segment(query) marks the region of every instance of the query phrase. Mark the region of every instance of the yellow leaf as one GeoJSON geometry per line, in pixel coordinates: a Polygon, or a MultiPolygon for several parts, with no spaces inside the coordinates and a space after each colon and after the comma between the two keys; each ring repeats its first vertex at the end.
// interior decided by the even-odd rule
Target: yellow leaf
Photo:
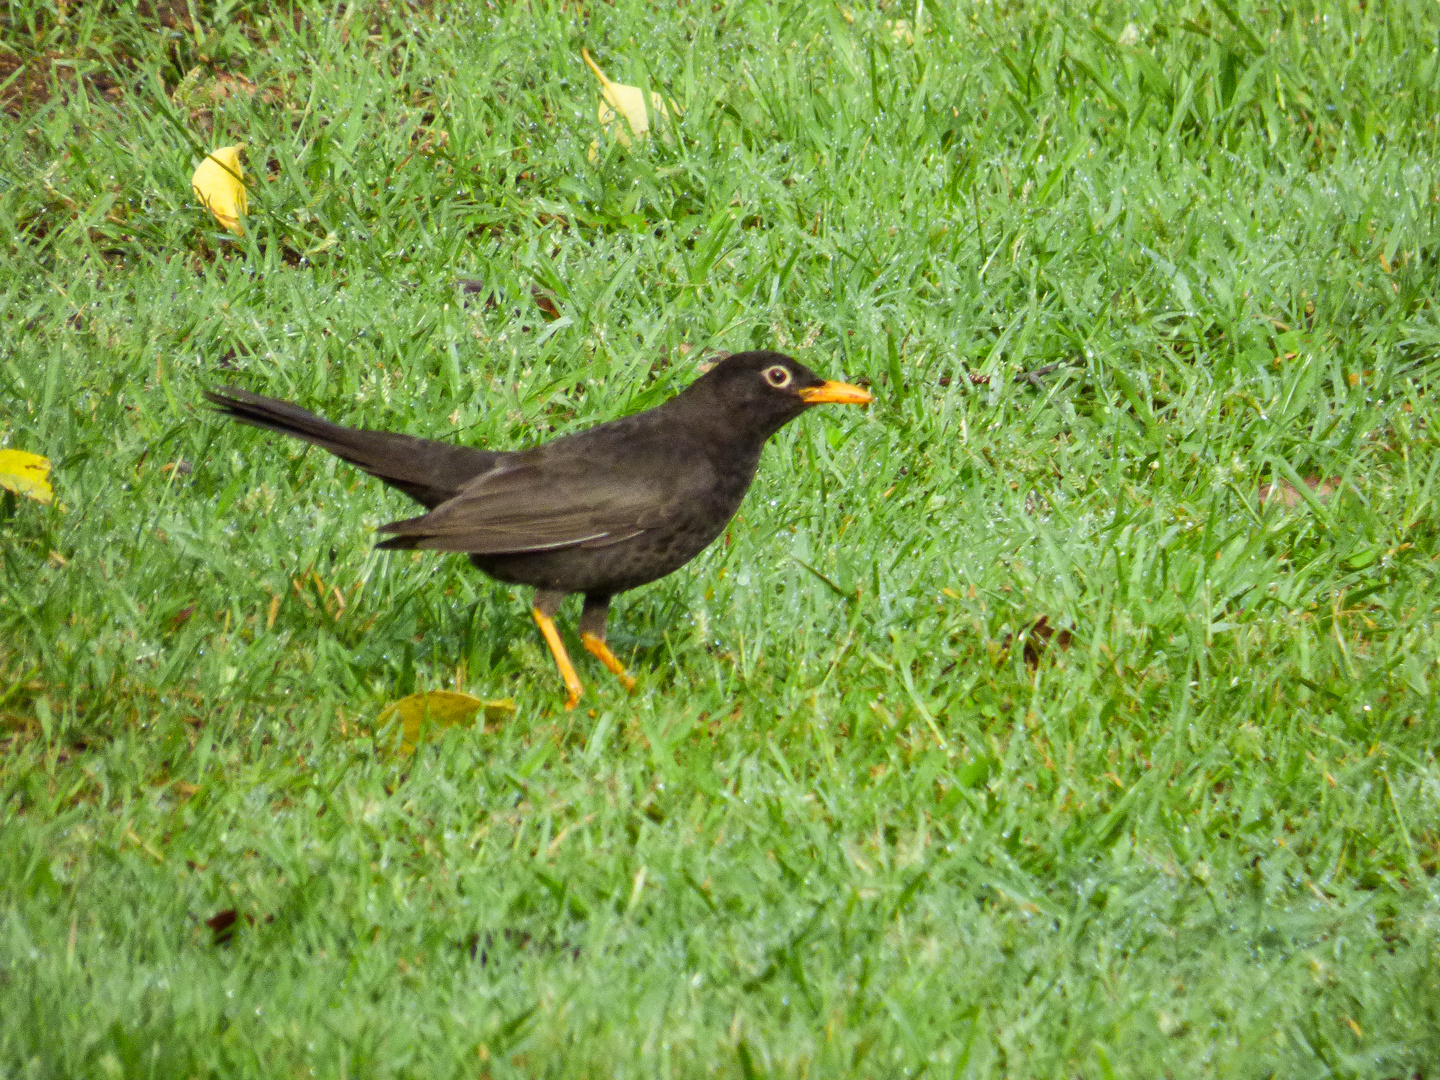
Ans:
{"type": "Polygon", "coordinates": [[[892,36],[895,41],[910,45],[914,45],[914,37],[909,22],[903,19],[891,21],[886,19],[886,24],[891,30],[892,36]]]}
{"type": "Polygon", "coordinates": [[[451,691],[430,691],[410,695],[389,704],[382,710],[377,722],[377,729],[399,720],[400,726],[400,750],[410,754],[424,735],[450,727],[468,725],[482,710],[485,720],[498,721],[514,713],[515,705],[511,699],[484,701],[468,694],[451,691]]]}
{"type": "Polygon", "coordinates": [[[32,499],[43,504],[50,504],[53,499],[53,490],[47,479],[51,465],[48,459],[40,455],[18,450],[0,450],[0,487],[32,499]]]}
{"type": "Polygon", "coordinates": [[[239,218],[247,212],[247,195],[243,180],[243,171],[239,155],[245,143],[215,149],[196,169],[192,178],[192,188],[197,196],[222,226],[238,235],[243,235],[243,227],[239,218]]]}
{"type": "MultiPolygon", "coordinates": [[[[601,83],[602,98],[597,111],[597,117],[602,126],[624,146],[631,146],[631,139],[622,125],[615,123],[617,112],[624,117],[636,138],[645,139],[650,128],[650,120],[647,112],[644,93],[640,88],[614,82],[608,78],[591,57],[586,49],[582,49],[582,58],[601,83]]],[[[669,114],[661,95],[651,91],[651,107],[660,115],[668,118],[669,114]]],[[[598,158],[598,140],[590,146],[590,161],[598,158]]]]}

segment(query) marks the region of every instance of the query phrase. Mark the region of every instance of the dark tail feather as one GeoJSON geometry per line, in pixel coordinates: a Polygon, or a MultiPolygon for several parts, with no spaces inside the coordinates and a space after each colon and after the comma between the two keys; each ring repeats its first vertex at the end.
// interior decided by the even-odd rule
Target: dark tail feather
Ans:
{"type": "Polygon", "coordinates": [[[390,550],[410,550],[418,548],[423,537],[406,535],[392,537],[378,542],[375,546],[377,549],[390,550]]]}
{"type": "Polygon", "coordinates": [[[219,391],[205,391],[205,398],[231,419],[304,440],[322,448],[406,493],[428,509],[452,498],[467,481],[493,467],[497,454],[406,435],[352,428],[331,423],[291,403],[226,386],[219,391]]]}

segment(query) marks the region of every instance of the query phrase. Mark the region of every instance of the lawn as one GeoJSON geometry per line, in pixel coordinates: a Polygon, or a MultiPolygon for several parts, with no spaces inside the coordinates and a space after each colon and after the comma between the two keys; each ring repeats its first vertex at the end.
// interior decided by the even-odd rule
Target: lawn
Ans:
{"type": "Polygon", "coordinates": [[[13,0],[0,20],[0,445],[49,457],[55,502],[0,496],[0,1077],[1374,1077],[1440,1077],[1439,410],[1440,19],[1426,0],[1310,4],[721,3],[59,3],[13,0]],[[511,449],[663,401],[717,352],[773,347],[876,393],[869,410],[821,407],[780,433],[726,538],[678,574],[617,600],[609,641],[640,679],[630,697],[573,640],[576,600],[560,616],[588,690],[572,713],[519,590],[489,582],[458,556],[373,551],[375,526],[413,512],[405,498],[316,449],[218,419],[201,392],[226,383],[297,401],[335,420],[511,449]],[[514,712],[438,733],[407,755],[376,724],[387,701],[432,688],[514,700],[514,712]],[[243,237],[222,230],[189,190],[204,151],[243,141],[251,187],[243,237]],[[664,95],[653,138],[624,145],[598,122],[599,87],[582,46],[612,79],[664,95]]]}

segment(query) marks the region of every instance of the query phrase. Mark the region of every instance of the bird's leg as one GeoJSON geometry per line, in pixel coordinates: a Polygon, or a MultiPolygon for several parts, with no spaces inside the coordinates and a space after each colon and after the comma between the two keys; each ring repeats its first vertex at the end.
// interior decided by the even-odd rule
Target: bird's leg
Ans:
{"type": "Polygon", "coordinates": [[[586,594],[579,624],[582,642],[585,648],[605,665],[618,679],[626,689],[633,692],[636,684],[634,679],[606,645],[605,638],[610,596],[586,594]]]}
{"type": "Polygon", "coordinates": [[[564,593],[548,590],[536,590],[532,614],[551,652],[568,692],[565,708],[569,710],[576,706],[583,692],[583,687],[577,675],[554,623],[553,618],[564,598],[564,593]]]}

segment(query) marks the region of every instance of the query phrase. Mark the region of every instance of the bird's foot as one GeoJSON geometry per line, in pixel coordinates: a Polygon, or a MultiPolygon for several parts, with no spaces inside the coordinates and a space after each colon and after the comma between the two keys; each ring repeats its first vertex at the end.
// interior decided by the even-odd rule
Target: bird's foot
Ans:
{"type": "Polygon", "coordinates": [[[583,693],[583,686],[576,673],[552,618],[536,607],[531,611],[551,652],[568,692],[565,709],[570,710],[576,707],[583,693]]]}
{"type": "Polygon", "coordinates": [[[603,639],[592,633],[586,632],[581,635],[582,643],[587,650],[604,664],[617,678],[628,691],[634,692],[637,682],[627,671],[624,666],[611,652],[603,639]]]}

